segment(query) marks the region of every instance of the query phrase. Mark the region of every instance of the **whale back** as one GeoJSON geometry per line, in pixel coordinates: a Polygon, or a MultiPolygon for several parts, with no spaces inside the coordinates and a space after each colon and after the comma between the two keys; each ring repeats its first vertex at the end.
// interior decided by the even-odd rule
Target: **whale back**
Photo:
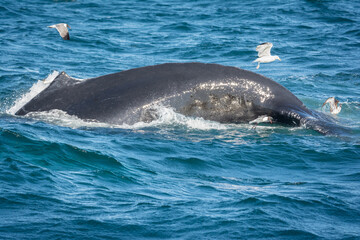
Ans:
{"type": "Polygon", "coordinates": [[[284,87],[270,79],[255,73],[234,67],[215,64],[193,63],[167,63],[159,65],[143,67],[80,81],[75,80],[62,72],[49,86],[16,112],[17,115],[24,115],[29,112],[42,111],[48,111],[54,109],[59,109],[83,119],[90,119],[112,123],[132,123],[143,120],[149,120],[145,111],[150,106],[157,103],[165,104],[186,115],[204,118],[221,122],[247,122],[254,119],[257,115],[265,113],[281,120],[282,116],[286,121],[290,112],[295,114],[293,119],[298,119],[304,114],[312,114],[297,97],[284,87]],[[298,111],[302,114],[297,116],[298,111]]]}

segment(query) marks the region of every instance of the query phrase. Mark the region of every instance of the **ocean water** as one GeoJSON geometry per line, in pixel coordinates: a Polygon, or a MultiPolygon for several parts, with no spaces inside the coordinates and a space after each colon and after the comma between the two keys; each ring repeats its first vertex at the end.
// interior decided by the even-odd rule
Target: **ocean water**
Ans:
{"type": "Polygon", "coordinates": [[[306,1],[285,0],[269,1],[166,1],[162,0],[108,1],[58,1],[30,0],[18,1],[1,0],[0,8],[0,239],[280,239],[360,239],[360,62],[359,58],[360,38],[360,2],[340,0],[306,1]],[[343,104],[342,111],[335,117],[341,125],[351,128],[351,134],[344,136],[326,136],[302,127],[288,127],[277,125],[261,125],[254,129],[248,124],[224,124],[183,116],[164,106],[159,106],[160,118],[154,122],[119,126],[84,121],[60,111],[17,117],[9,110],[17,103],[28,100],[26,94],[31,87],[36,88],[53,71],[66,71],[70,76],[83,79],[164,62],[196,62],[215,63],[237,67],[256,72],[273,79],[290,90],[311,109],[328,112],[327,108],[321,109],[322,103],[329,97],[335,96],[343,104]],[[256,46],[263,42],[273,42],[272,54],[281,56],[281,61],[261,65],[259,70],[252,61],[257,57],[256,46]],[[71,25],[70,41],[63,41],[55,30],[46,27],[61,22],[71,25]]]}

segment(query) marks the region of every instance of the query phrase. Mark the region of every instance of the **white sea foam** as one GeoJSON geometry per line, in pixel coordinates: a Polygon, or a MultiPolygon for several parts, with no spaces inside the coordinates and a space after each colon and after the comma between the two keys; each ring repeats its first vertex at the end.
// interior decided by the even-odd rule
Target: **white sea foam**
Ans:
{"type": "Polygon", "coordinates": [[[109,127],[107,128],[115,127],[115,125],[108,124],[95,121],[86,120],[86,121],[81,119],[76,116],[70,115],[63,111],[62,110],[54,109],[54,110],[39,112],[30,112],[25,115],[27,117],[33,118],[39,120],[50,123],[66,127],[74,128],[87,127],[109,127]]]}
{"type": "Polygon", "coordinates": [[[160,105],[153,106],[153,110],[155,110],[158,117],[157,119],[151,122],[138,122],[134,124],[113,124],[101,122],[94,120],[85,120],[81,119],[76,116],[67,114],[66,112],[56,109],[48,111],[38,112],[31,112],[25,115],[28,117],[64,127],[74,128],[74,129],[83,127],[94,128],[108,128],[131,129],[137,130],[152,127],[164,128],[178,126],[182,126],[189,129],[200,130],[238,130],[242,129],[250,130],[257,133],[277,128],[280,126],[265,125],[267,126],[258,126],[254,130],[252,125],[246,124],[224,124],[214,121],[206,120],[202,118],[185,116],[174,111],[174,109],[160,105]]]}
{"type": "Polygon", "coordinates": [[[202,130],[220,130],[227,129],[228,125],[206,120],[202,118],[187,117],[181,114],[175,112],[172,108],[161,106],[156,106],[154,108],[158,117],[157,119],[153,121],[148,123],[144,122],[138,122],[132,125],[126,124],[122,124],[120,125],[104,123],[93,120],[84,120],[79,118],[75,116],[70,115],[63,111],[59,110],[55,110],[40,112],[31,112],[25,115],[29,117],[43,121],[58,125],[72,128],[89,127],[93,128],[102,127],[111,128],[134,129],[140,129],[150,127],[162,127],[168,125],[179,125],[184,126],[188,128],[202,130]]]}
{"type": "Polygon", "coordinates": [[[227,129],[227,126],[223,124],[217,122],[206,120],[202,118],[196,117],[189,117],[175,112],[173,108],[169,107],[166,107],[162,105],[156,105],[151,108],[156,111],[157,119],[149,123],[139,122],[131,126],[127,125],[122,125],[125,127],[136,128],[140,128],[156,126],[167,125],[181,125],[185,126],[189,128],[203,130],[212,130],[210,129],[220,130],[227,129]]]}
{"type": "Polygon", "coordinates": [[[14,114],[20,109],[27,103],[42,91],[49,86],[54,79],[59,75],[59,71],[54,71],[50,74],[49,74],[47,78],[43,80],[38,80],[30,89],[30,90],[18,99],[15,102],[11,108],[6,111],[9,114],[14,114]]]}
{"type": "Polygon", "coordinates": [[[355,101],[351,102],[347,100],[345,101],[347,102],[340,102],[340,104],[346,105],[348,108],[352,108],[356,110],[360,109],[360,102],[355,101]]]}

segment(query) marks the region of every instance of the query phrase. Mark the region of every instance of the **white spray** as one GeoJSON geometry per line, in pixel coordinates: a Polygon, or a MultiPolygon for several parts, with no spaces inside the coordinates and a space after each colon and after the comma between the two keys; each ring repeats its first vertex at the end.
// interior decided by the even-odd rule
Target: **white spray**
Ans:
{"type": "Polygon", "coordinates": [[[40,80],[31,87],[30,90],[17,100],[15,102],[13,106],[9,109],[6,112],[13,115],[27,103],[30,101],[37,95],[42,91],[48,87],[55,78],[59,75],[59,71],[54,71],[44,80],[40,80]]]}

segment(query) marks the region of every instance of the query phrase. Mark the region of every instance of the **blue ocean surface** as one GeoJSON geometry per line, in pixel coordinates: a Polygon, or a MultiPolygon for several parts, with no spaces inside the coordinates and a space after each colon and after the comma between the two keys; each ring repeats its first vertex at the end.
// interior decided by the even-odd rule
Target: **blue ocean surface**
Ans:
{"type": "Polygon", "coordinates": [[[341,0],[211,1],[207,0],[193,1],[161,0],[107,1],[93,0],[61,1],[29,0],[19,1],[1,0],[0,11],[0,239],[360,239],[360,2],[341,0]],[[336,97],[342,105],[341,113],[333,116],[339,124],[351,130],[346,136],[326,136],[307,128],[265,124],[254,128],[248,124],[224,124],[181,115],[166,107],[160,107],[161,118],[153,122],[118,126],[86,121],[57,111],[22,117],[14,116],[10,109],[26,99],[26,93],[55,70],[64,71],[72,77],[84,79],[165,62],[195,62],[214,63],[238,67],[264,75],[286,87],[310,108],[330,115],[328,107],[321,109],[323,102],[329,97],[336,97]],[[261,65],[259,70],[253,62],[257,57],[256,46],[264,42],[273,42],[272,54],[280,56],[281,60],[261,65]],[[46,27],[61,22],[70,24],[70,41],[63,41],[56,30],[46,27]]]}

